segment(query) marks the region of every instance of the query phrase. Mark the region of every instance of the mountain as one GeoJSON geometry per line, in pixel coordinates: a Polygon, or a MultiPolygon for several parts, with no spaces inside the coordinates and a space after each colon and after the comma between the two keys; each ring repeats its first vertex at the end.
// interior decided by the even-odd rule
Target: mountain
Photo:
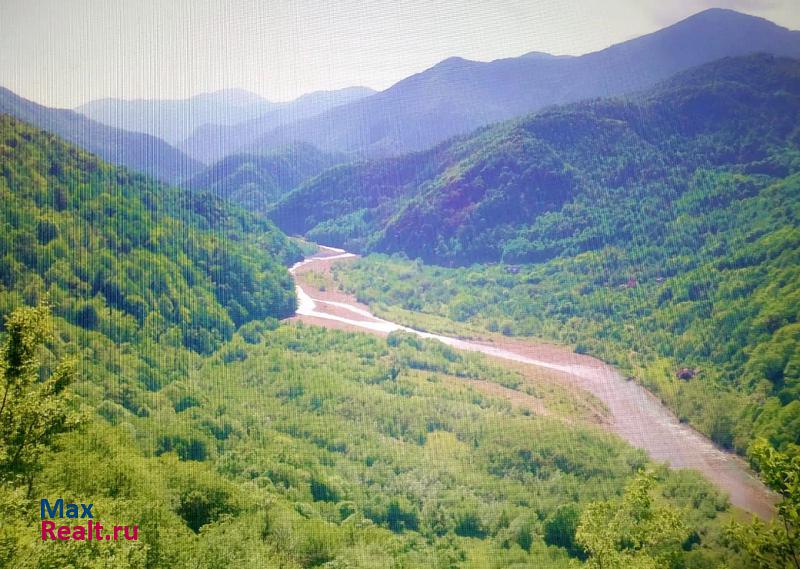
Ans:
{"type": "Polygon", "coordinates": [[[312,178],[328,168],[345,161],[345,157],[325,154],[308,144],[298,144],[267,155],[239,154],[231,155],[210,166],[186,182],[186,186],[195,190],[204,190],[244,206],[249,211],[266,213],[267,209],[287,193],[308,179],[312,178]]]}
{"type": "Polygon", "coordinates": [[[259,96],[241,89],[231,89],[197,95],[186,99],[166,100],[128,100],[109,98],[89,102],[76,108],[76,111],[102,124],[130,131],[145,133],[162,139],[173,145],[177,145],[193,133],[195,129],[207,124],[233,124],[253,119],[278,108],[282,105],[271,102],[259,96]]]}
{"type": "Polygon", "coordinates": [[[526,53],[519,57],[524,58],[545,60],[566,59],[572,58],[574,56],[566,55],[554,55],[544,52],[533,51],[526,53]]]}
{"type": "Polygon", "coordinates": [[[213,350],[240,326],[255,319],[278,318],[291,314],[295,307],[294,286],[285,266],[299,259],[299,250],[268,222],[233,207],[207,194],[191,194],[159,183],[147,177],[108,164],[49,133],[35,128],[7,115],[0,115],[0,225],[5,229],[0,236],[0,296],[4,309],[25,299],[30,305],[48,296],[56,307],[56,314],[85,329],[99,331],[117,342],[152,341],[187,347],[202,354],[213,350]]]}
{"type": "Polygon", "coordinates": [[[149,135],[117,129],[101,124],[71,110],[49,108],[25,99],[0,86],[0,113],[7,114],[56,134],[109,162],[151,175],[164,182],[172,182],[193,174],[200,168],[199,164],[162,140],[149,135]]]}
{"type": "MultiPolygon", "coordinates": [[[[362,99],[374,94],[374,90],[364,87],[352,87],[333,91],[320,91],[307,94],[289,103],[277,103],[267,112],[253,120],[242,121],[234,125],[232,120],[225,124],[220,121],[209,121],[198,128],[185,140],[178,145],[184,152],[198,160],[209,164],[231,154],[243,151],[255,142],[260,136],[284,124],[290,124],[306,118],[318,115],[332,108],[362,99]]],[[[259,153],[261,149],[253,148],[249,150],[259,153]]]]}
{"type": "MultiPolygon", "coordinates": [[[[682,191],[699,168],[750,169],[767,174],[784,174],[795,167],[792,157],[798,146],[797,124],[800,117],[800,61],[760,55],[743,58],[729,58],[685,72],[645,93],[625,99],[594,100],[551,109],[452,140],[426,152],[332,168],[287,195],[271,211],[272,218],[289,233],[304,233],[316,240],[362,251],[397,251],[435,263],[458,264],[495,260],[534,261],[595,247],[601,238],[623,244],[631,237],[630,220],[619,217],[618,204],[638,200],[662,202],[682,191]]],[[[651,227],[657,226],[651,216],[646,216],[651,227]]]]}
{"type": "Polygon", "coordinates": [[[258,138],[250,147],[259,150],[296,141],[308,142],[325,151],[353,153],[360,156],[377,157],[424,149],[455,135],[468,132],[480,126],[519,116],[553,104],[562,104],[588,98],[610,96],[644,89],[682,70],[724,57],[763,52],[787,56],[800,56],[800,32],[788,30],[763,19],[721,9],[712,9],[698,14],[659,31],[579,57],[555,57],[538,54],[486,62],[450,58],[423,72],[404,79],[385,91],[359,101],[333,109],[319,116],[284,125],[258,138]]]}
{"type": "MultiPolygon", "coordinates": [[[[678,539],[657,549],[688,566],[743,566],[720,538],[729,500],[695,472],[667,470],[595,423],[602,412],[593,400],[531,371],[508,368],[477,354],[461,353],[441,343],[398,334],[385,338],[276,321],[294,309],[294,287],[285,265],[298,259],[300,253],[273,225],[206,194],[184,192],[108,164],[53,135],[0,114],[0,366],[3,390],[0,435],[0,503],[6,505],[0,530],[3,567],[96,567],[100,558],[116,568],[323,567],[484,567],[489,558],[499,567],[523,566],[562,569],[586,556],[575,531],[583,512],[612,509],[648,468],[659,510],[684,523],[695,547],[690,551],[678,539]],[[125,540],[90,540],[72,547],[55,547],[42,538],[41,496],[50,502],[82,499],[94,509],[96,536],[116,523],[125,524],[125,540]]],[[[83,525],[71,527],[76,542],[86,537],[83,525]]]]}
{"type": "Polygon", "coordinates": [[[403,324],[431,321],[425,314],[457,320],[485,330],[567,343],[612,363],[656,393],[679,416],[723,446],[744,453],[761,436],[776,447],[795,453],[800,443],[800,116],[800,60],[761,55],[720,60],[682,73],[648,91],[628,98],[597,100],[556,107],[443,144],[434,150],[405,157],[331,169],[287,196],[274,209],[271,216],[288,231],[304,232],[321,242],[366,251],[399,253],[396,257],[370,256],[357,270],[341,269],[335,276],[338,284],[403,324]],[[406,319],[398,319],[400,306],[408,310],[406,319]],[[439,264],[428,268],[416,258],[439,264]]]}

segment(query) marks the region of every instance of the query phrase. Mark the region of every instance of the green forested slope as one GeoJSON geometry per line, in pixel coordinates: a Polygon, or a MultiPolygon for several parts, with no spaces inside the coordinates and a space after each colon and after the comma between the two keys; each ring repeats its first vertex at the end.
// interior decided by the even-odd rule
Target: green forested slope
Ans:
{"type": "Polygon", "coordinates": [[[59,315],[86,328],[99,330],[120,343],[147,338],[164,344],[185,345],[201,352],[209,352],[232,334],[236,327],[253,319],[278,318],[293,313],[295,300],[291,278],[283,265],[299,258],[299,250],[268,222],[258,220],[208,195],[188,196],[145,177],[109,165],[47,133],[35,129],[3,114],[0,121],[0,303],[3,312],[22,303],[34,304],[48,294],[59,315]]]}
{"type": "MultiPolygon", "coordinates": [[[[398,159],[334,169],[288,195],[274,210],[274,219],[292,230],[304,231],[321,241],[365,251],[395,252],[448,266],[501,261],[518,266],[480,266],[451,271],[377,260],[363,263],[343,281],[364,300],[452,318],[495,331],[536,336],[571,344],[623,366],[655,390],[677,412],[722,445],[744,451],[756,434],[764,434],[779,448],[800,443],[800,404],[798,400],[798,213],[800,209],[800,61],[763,55],[718,61],[680,75],[650,91],[625,100],[600,100],[554,108],[512,123],[494,127],[427,152],[398,159]],[[693,378],[677,379],[676,372],[683,367],[701,370],[693,378]]],[[[419,323],[410,313],[391,315],[419,323]]]]}
{"type": "Polygon", "coordinates": [[[342,267],[337,275],[347,288],[391,318],[422,327],[446,325],[415,316],[410,311],[447,318],[470,325],[475,329],[514,335],[531,335],[569,344],[620,365],[658,393],[681,416],[711,436],[719,444],[744,451],[755,435],[766,436],[778,449],[800,445],[800,326],[798,322],[800,303],[800,176],[794,175],[775,182],[762,176],[699,171],[670,213],[675,219],[661,227],[661,248],[606,246],[597,250],[530,265],[479,265],[458,269],[429,267],[395,258],[372,256],[352,267],[342,267]],[[695,377],[680,379],[675,376],[680,368],[697,369],[695,377]]]}
{"type": "MultiPolygon", "coordinates": [[[[565,567],[587,555],[576,541],[577,525],[589,504],[617,500],[636,471],[648,465],[644,455],[581,418],[586,402],[548,383],[403,334],[385,339],[276,322],[292,305],[291,284],[282,265],[298,254],[273,227],[206,197],[183,197],[174,190],[109,166],[45,133],[3,117],[0,153],[3,228],[1,312],[7,326],[0,335],[0,413],[0,565],[20,568],[177,567],[565,567]],[[137,542],[43,542],[40,537],[39,499],[92,503],[96,522],[139,526],[137,542]],[[464,380],[498,383],[534,398],[549,411],[549,417],[481,391],[464,380]],[[11,310],[49,298],[56,316],[48,323],[42,311],[11,310]],[[47,438],[28,439],[35,422],[51,431],[47,438]],[[32,460],[22,464],[13,448],[30,448],[32,460]]],[[[659,507],[675,508],[682,524],[676,540],[635,551],[637,557],[665,556],[681,566],[702,567],[720,562],[746,568],[746,558],[726,547],[721,523],[729,516],[726,499],[695,474],[656,469],[658,483],[651,493],[659,507]]]]}
{"type": "MultiPolygon", "coordinates": [[[[146,354],[124,353],[100,334],[57,322],[58,335],[43,354],[46,362],[80,350],[83,355],[74,388],[84,416],[84,426],[59,438],[57,450],[45,453],[30,496],[0,473],[0,500],[6,511],[0,531],[0,557],[14,567],[93,567],[103,563],[117,567],[348,567],[381,568],[398,564],[407,567],[569,567],[571,559],[585,557],[574,536],[580,515],[590,502],[616,498],[638,468],[646,464],[645,456],[595,427],[562,419],[572,395],[437,344],[402,336],[386,339],[301,326],[281,326],[273,331],[248,325],[214,356],[203,358],[184,349],[168,352],[160,364],[177,372],[170,383],[156,390],[130,378],[129,368],[146,354]],[[93,502],[98,522],[139,525],[139,542],[55,544],[39,540],[38,501],[39,496],[93,502]],[[463,379],[498,381],[534,393],[555,415],[547,418],[471,388],[463,379]],[[115,362],[122,368],[114,374],[106,368],[115,362]]],[[[728,519],[726,500],[695,473],[658,470],[654,500],[677,508],[692,536],[659,551],[697,568],[725,560],[733,567],[746,567],[746,559],[725,549],[721,521],[728,519]]]]}
{"type": "MultiPolygon", "coordinates": [[[[642,95],[623,100],[597,100],[547,110],[521,120],[485,129],[470,137],[455,140],[429,151],[389,160],[337,167],[295,190],[274,207],[271,217],[288,232],[303,232],[320,241],[360,251],[404,252],[407,256],[446,265],[499,260],[530,263],[610,245],[650,250],[662,259],[672,255],[660,239],[666,224],[674,221],[675,202],[685,193],[699,168],[750,174],[760,183],[797,171],[800,113],[800,61],[763,56],[721,60],[689,71],[642,95]]],[[[705,209],[714,210],[717,202],[709,200],[705,209]]]]}
{"type": "Polygon", "coordinates": [[[227,156],[199,173],[184,184],[192,189],[209,192],[238,204],[253,212],[264,213],[276,202],[294,188],[323,171],[344,161],[343,156],[323,153],[309,144],[296,144],[269,154],[238,154],[227,156]]]}

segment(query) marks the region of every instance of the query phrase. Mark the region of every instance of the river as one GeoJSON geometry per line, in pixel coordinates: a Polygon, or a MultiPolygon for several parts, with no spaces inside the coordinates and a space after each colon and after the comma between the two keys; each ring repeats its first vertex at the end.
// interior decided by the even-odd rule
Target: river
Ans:
{"type": "Polygon", "coordinates": [[[522,340],[510,341],[501,346],[489,341],[468,340],[420,331],[379,318],[349,295],[324,293],[303,282],[302,274],[311,271],[328,269],[332,262],[357,258],[352,254],[336,248],[322,247],[320,252],[294,265],[289,271],[295,276],[298,304],[297,317],[314,324],[332,327],[361,330],[379,334],[403,331],[439,341],[460,350],[482,353],[492,357],[556,371],[573,385],[590,392],[605,405],[609,413],[608,428],[632,445],[646,451],[652,459],[667,463],[670,467],[696,469],[730,496],[731,503],[764,519],[773,518],[776,496],[765,487],[740,457],[716,447],[708,438],[684,424],[649,391],[634,381],[627,380],[614,368],[596,359],[550,345],[546,347],[522,340]]]}

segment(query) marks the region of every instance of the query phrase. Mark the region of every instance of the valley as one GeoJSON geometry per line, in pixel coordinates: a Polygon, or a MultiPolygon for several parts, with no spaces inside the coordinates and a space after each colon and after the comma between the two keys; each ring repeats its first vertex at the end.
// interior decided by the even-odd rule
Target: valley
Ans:
{"type": "Polygon", "coordinates": [[[773,569],[800,566],[800,40],[787,0],[741,12],[713,7],[691,15],[690,2],[670,14],[627,0],[644,18],[618,18],[605,30],[585,3],[571,20],[542,4],[442,6],[421,2],[386,11],[374,3],[337,8],[201,1],[196,8],[136,5],[136,19],[69,6],[77,20],[53,18],[33,57],[27,44],[45,33],[24,2],[0,3],[0,22],[19,19],[1,35],[0,124],[0,567],[18,569],[263,569],[773,569]],[[52,504],[84,504],[105,527],[132,527],[138,539],[53,541],[42,536],[52,504]],[[572,49],[541,34],[543,24],[559,34],[588,25],[597,38],[576,32],[572,49]],[[127,32],[156,31],[147,22],[163,24],[167,42],[127,32]]]}
{"type": "Polygon", "coordinates": [[[697,470],[729,495],[732,504],[765,519],[773,518],[776,496],[757,479],[743,460],[717,447],[705,437],[677,419],[657,398],[636,382],[628,380],[612,367],[592,357],[577,354],[554,345],[542,345],[523,340],[499,337],[491,340],[463,339],[414,329],[375,316],[352,296],[339,291],[315,287],[308,274],[329,273],[332,263],[355,259],[355,255],[342,250],[323,246],[318,253],[295,264],[291,270],[297,284],[298,306],[296,319],[315,325],[352,330],[363,330],[383,335],[398,332],[404,332],[439,341],[458,350],[482,353],[495,359],[515,362],[548,370],[547,376],[571,389],[577,389],[592,393],[609,411],[600,423],[633,446],[645,450],[652,459],[669,464],[672,468],[689,468],[697,470]]]}

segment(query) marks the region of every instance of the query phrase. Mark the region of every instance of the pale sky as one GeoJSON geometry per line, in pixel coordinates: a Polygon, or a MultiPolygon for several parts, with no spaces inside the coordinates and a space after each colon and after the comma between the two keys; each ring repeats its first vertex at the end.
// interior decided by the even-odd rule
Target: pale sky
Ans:
{"type": "Polygon", "coordinates": [[[138,98],[179,98],[225,88],[244,88],[273,100],[288,100],[311,91],[361,85],[381,90],[450,56],[486,61],[536,51],[575,55],[590,52],[658,29],[709,7],[725,7],[764,17],[790,29],[800,29],[800,0],[472,0],[450,1],[424,0],[346,0],[324,1],[294,0],[0,0],[0,84],[27,98],[52,106],[72,107],[89,100],[107,97],[138,98]]]}

